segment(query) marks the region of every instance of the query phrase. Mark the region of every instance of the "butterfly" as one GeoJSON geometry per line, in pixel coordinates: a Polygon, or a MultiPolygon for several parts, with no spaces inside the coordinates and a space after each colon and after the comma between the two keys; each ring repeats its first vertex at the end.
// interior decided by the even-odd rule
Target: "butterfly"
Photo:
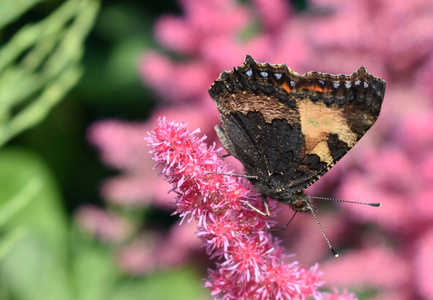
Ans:
{"type": "Polygon", "coordinates": [[[356,144],[375,122],[379,115],[385,92],[385,81],[370,74],[365,68],[361,67],[351,75],[335,75],[317,72],[309,72],[303,75],[299,75],[283,64],[275,65],[258,63],[252,57],[247,55],[243,64],[231,71],[224,71],[208,90],[219,111],[221,126],[215,127],[219,139],[228,153],[238,159],[244,165],[245,175],[237,175],[248,178],[261,195],[268,215],[267,196],[288,205],[296,211],[311,211],[315,210],[304,190],[315,182],[333,166],[356,144]]]}

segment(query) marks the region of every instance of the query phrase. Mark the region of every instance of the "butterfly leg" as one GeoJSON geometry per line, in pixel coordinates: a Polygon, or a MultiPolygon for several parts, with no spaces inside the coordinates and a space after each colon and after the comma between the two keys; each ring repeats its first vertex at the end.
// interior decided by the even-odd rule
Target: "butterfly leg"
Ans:
{"type": "Polygon", "coordinates": [[[267,198],[265,195],[262,195],[263,204],[264,204],[266,212],[266,216],[270,216],[270,213],[268,205],[267,198]]]}
{"type": "Polygon", "coordinates": [[[262,195],[262,199],[265,207],[265,211],[267,212],[263,212],[259,209],[255,207],[251,204],[247,202],[246,204],[247,206],[255,211],[260,214],[266,216],[270,216],[270,213],[268,205],[266,196],[262,195]]]}

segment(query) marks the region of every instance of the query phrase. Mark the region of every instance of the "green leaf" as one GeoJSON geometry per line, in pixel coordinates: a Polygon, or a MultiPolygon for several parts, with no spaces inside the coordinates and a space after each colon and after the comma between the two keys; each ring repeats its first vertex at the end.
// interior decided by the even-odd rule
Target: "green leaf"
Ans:
{"type": "Polygon", "coordinates": [[[115,291],[113,291],[113,297],[107,299],[112,300],[135,299],[148,299],[157,300],[174,299],[179,300],[202,299],[210,299],[209,292],[207,289],[202,286],[203,282],[202,278],[195,272],[193,268],[186,267],[174,270],[160,271],[143,278],[125,280],[122,285],[117,287],[115,291]]]}
{"type": "Polygon", "coordinates": [[[108,300],[112,290],[116,288],[121,275],[114,263],[112,250],[105,245],[101,244],[94,240],[89,239],[87,235],[83,235],[77,231],[72,235],[71,252],[72,266],[70,276],[73,289],[74,299],[87,300],[108,300]]]}
{"type": "Polygon", "coordinates": [[[26,228],[40,234],[54,245],[63,245],[65,242],[65,236],[67,231],[65,213],[63,209],[58,190],[52,176],[43,161],[36,155],[29,151],[18,148],[9,148],[0,150],[0,180],[2,187],[0,190],[0,229],[26,228]]]}
{"type": "MultiPolygon", "coordinates": [[[[41,121],[49,112],[53,106],[63,99],[65,95],[78,81],[82,73],[82,68],[80,63],[84,49],[84,40],[92,27],[99,8],[99,2],[95,0],[70,0],[64,2],[52,13],[40,22],[33,24],[28,24],[20,28],[8,42],[0,48],[0,145],[4,144],[13,137],[41,121]]],[[[0,16],[9,13],[16,15],[25,12],[27,6],[18,9],[12,5],[10,0],[0,2],[0,9],[2,5],[6,11],[1,11],[0,16]]],[[[23,0],[19,0],[18,5],[23,4],[23,0]]],[[[24,2],[30,7],[32,3],[24,2]]]]}
{"type": "Polygon", "coordinates": [[[43,162],[34,154],[28,151],[12,148],[0,150],[0,181],[2,185],[0,192],[0,291],[11,295],[11,299],[23,299],[27,300],[40,299],[71,299],[69,291],[66,269],[67,239],[68,231],[66,218],[54,180],[43,162]]]}
{"type": "Polygon", "coordinates": [[[0,0],[0,29],[9,23],[14,21],[18,17],[24,13],[30,8],[42,0],[0,0]]]}

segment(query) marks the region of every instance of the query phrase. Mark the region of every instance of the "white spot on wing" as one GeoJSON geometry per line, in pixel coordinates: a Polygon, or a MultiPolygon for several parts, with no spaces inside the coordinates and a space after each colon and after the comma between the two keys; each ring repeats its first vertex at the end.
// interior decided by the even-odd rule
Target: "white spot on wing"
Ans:
{"type": "Polygon", "coordinates": [[[333,86],[336,90],[340,85],[340,83],[336,82],[337,83],[333,83],[333,86]]]}
{"type": "Polygon", "coordinates": [[[253,73],[252,69],[249,69],[246,73],[246,74],[248,77],[252,77],[253,73]]]}
{"type": "Polygon", "coordinates": [[[324,81],[322,80],[318,80],[318,82],[322,85],[324,85],[324,81]]]}
{"type": "Polygon", "coordinates": [[[260,72],[260,74],[263,78],[267,78],[268,77],[268,73],[263,71],[264,72],[260,72]]]}
{"type": "Polygon", "coordinates": [[[364,88],[367,88],[368,87],[368,83],[364,82],[364,88]]]}
{"type": "Polygon", "coordinates": [[[295,85],[295,82],[294,81],[290,81],[291,88],[292,87],[296,86],[295,85]]]}
{"type": "Polygon", "coordinates": [[[278,81],[279,80],[282,78],[282,74],[280,73],[275,73],[274,75],[278,81]]]}
{"type": "Polygon", "coordinates": [[[359,86],[361,82],[360,80],[356,80],[354,83],[354,85],[359,86]]]}
{"type": "Polygon", "coordinates": [[[352,86],[350,82],[346,82],[345,85],[346,88],[348,89],[352,86]]]}

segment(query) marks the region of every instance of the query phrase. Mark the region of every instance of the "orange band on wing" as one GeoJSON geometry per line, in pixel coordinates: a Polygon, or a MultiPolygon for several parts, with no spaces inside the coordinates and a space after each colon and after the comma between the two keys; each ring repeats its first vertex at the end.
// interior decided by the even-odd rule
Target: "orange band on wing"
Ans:
{"type": "Polygon", "coordinates": [[[304,86],[300,88],[303,89],[310,90],[322,93],[326,93],[333,92],[333,90],[329,88],[324,88],[314,85],[310,85],[312,86],[304,86]]]}
{"type": "Polygon", "coordinates": [[[289,93],[291,92],[291,87],[286,83],[284,83],[280,86],[289,93]]]}

